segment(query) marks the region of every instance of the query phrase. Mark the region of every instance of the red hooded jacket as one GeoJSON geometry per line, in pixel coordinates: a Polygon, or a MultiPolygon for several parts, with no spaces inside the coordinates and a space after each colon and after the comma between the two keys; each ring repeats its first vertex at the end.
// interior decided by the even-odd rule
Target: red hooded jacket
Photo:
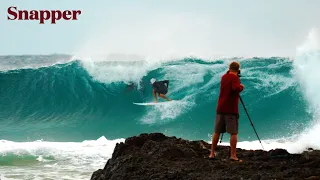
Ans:
{"type": "Polygon", "coordinates": [[[239,114],[238,107],[240,93],[243,89],[243,86],[240,85],[240,80],[238,76],[234,74],[228,72],[227,73],[223,75],[221,79],[220,90],[220,94],[219,96],[217,110],[216,108],[217,113],[226,114],[239,114]]]}

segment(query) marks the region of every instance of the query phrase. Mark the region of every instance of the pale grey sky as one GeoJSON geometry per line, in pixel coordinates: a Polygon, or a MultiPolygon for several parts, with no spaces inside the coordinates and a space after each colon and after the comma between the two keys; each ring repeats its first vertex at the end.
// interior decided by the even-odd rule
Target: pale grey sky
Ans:
{"type": "Polygon", "coordinates": [[[208,56],[216,54],[230,56],[294,56],[297,47],[303,42],[312,28],[320,28],[320,0],[314,0],[218,0],[163,0],[159,1],[151,0],[129,0],[115,1],[103,0],[87,1],[83,0],[53,1],[33,0],[23,1],[1,0],[0,5],[1,18],[0,23],[0,55],[42,54],[65,53],[87,55],[117,53],[128,53],[146,56],[177,55],[185,55],[208,56]],[[54,9],[67,10],[81,9],[82,13],[77,21],[58,21],[55,25],[47,23],[42,25],[35,21],[7,21],[7,10],[9,6],[16,6],[20,9],[36,10],[45,9],[49,10],[54,9]]]}

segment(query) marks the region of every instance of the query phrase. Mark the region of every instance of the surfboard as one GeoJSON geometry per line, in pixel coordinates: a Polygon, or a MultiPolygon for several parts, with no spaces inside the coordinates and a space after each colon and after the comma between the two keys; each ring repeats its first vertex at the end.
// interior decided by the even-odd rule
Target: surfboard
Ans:
{"type": "Polygon", "coordinates": [[[133,103],[133,104],[145,106],[160,105],[164,105],[170,103],[175,102],[175,100],[170,101],[158,102],[159,103],[153,102],[139,103],[133,103]]]}

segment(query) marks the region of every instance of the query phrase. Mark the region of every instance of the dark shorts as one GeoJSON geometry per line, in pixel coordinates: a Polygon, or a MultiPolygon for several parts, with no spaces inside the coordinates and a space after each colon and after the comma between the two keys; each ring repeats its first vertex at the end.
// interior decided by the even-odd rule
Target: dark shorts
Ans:
{"type": "Polygon", "coordinates": [[[237,134],[238,132],[238,121],[239,117],[238,115],[230,114],[216,114],[215,127],[214,129],[215,133],[223,133],[227,132],[231,134],[237,134]]]}
{"type": "Polygon", "coordinates": [[[163,95],[167,94],[168,90],[166,89],[158,89],[160,90],[156,90],[156,93],[161,94],[165,94],[163,95]]]}

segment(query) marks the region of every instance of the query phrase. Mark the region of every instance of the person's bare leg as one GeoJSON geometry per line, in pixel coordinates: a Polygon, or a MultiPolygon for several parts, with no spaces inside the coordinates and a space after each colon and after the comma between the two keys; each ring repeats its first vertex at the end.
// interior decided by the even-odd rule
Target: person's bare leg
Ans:
{"type": "Polygon", "coordinates": [[[164,94],[159,94],[159,98],[160,97],[169,101],[171,101],[171,99],[166,97],[164,94]]]}
{"type": "Polygon", "coordinates": [[[220,133],[214,133],[213,138],[212,136],[212,141],[211,152],[209,156],[209,158],[211,158],[215,157],[215,150],[217,146],[218,140],[219,142],[220,133]]]}
{"type": "Polygon", "coordinates": [[[238,160],[236,153],[236,147],[238,139],[238,134],[231,134],[230,141],[231,151],[230,158],[234,160],[238,160]]]}

